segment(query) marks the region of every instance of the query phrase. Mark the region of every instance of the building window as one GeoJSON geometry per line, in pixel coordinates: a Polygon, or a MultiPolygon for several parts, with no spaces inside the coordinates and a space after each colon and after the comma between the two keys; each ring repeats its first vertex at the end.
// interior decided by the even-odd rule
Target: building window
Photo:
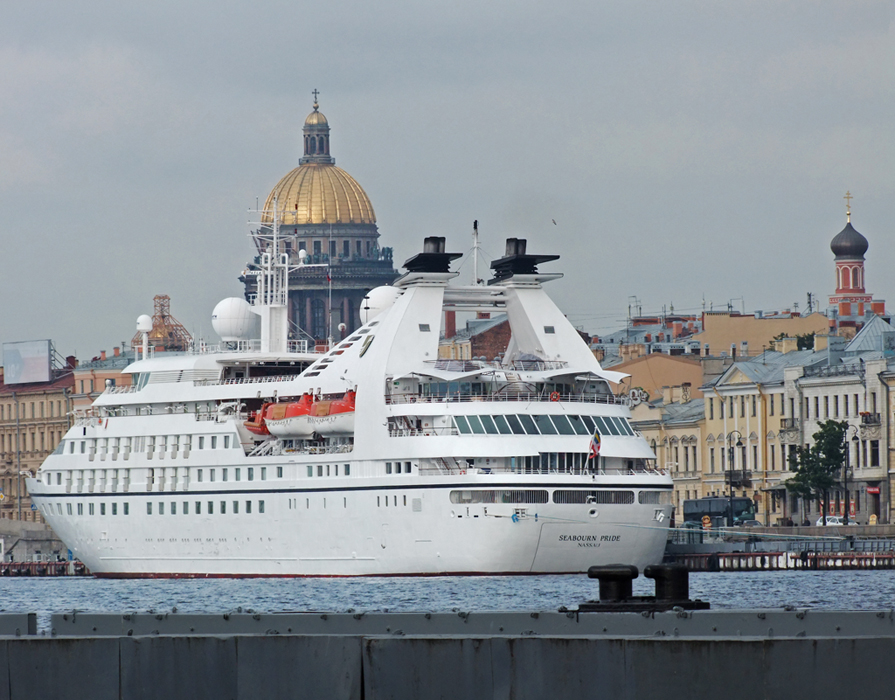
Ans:
{"type": "Polygon", "coordinates": [[[152,504],[151,502],[147,502],[146,507],[147,505],[147,515],[152,515],[152,504]]]}
{"type": "Polygon", "coordinates": [[[278,466],[277,469],[277,478],[283,478],[283,468],[282,466],[278,466]]]}
{"type": "Polygon", "coordinates": [[[713,399],[709,397],[708,401],[709,415],[709,419],[714,419],[714,412],[713,399]]]}
{"type": "Polygon", "coordinates": [[[245,511],[248,515],[252,513],[252,506],[251,501],[246,500],[245,505],[245,511]]]}
{"type": "Polygon", "coordinates": [[[870,462],[869,466],[874,467],[879,466],[879,440],[870,440],[870,462]]]}
{"type": "Polygon", "coordinates": [[[263,500],[259,500],[258,507],[258,512],[260,513],[264,513],[265,511],[265,503],[263,500]]]}
{"type": "Polygon", "coordinates": [[[104,503],[100,503],[100,515],[105,515],[106,513],[106,504],[104,503]]]}
{"type": "Polygon", "coordinates": [[[238,515],[239,511],[239,505],[238,501],[234,500],[232,504],[233,508],[233,513],[238,515]]]}
{"type": "Polygon", "coordinates": [[[751,416],[756,418],[757,412],[756,414],[757,408],[757,397],[753,394],[752,399],[751,416]]]}
{"type": "Polygon", "coordinates": [[[710,473],[715,473],[715,448],[709,448],[710,464],[710,473]]]}

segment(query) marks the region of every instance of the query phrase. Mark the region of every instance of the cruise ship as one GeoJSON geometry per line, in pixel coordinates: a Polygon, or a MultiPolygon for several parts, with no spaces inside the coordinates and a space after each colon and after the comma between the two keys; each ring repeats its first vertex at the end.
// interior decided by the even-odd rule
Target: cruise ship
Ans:
{"type": "Polygon", "coordinates": [[[544,291],[544,284],[563,275],[537,271],[559,256],[527,254],[525,240],[508,238],[506,256],[492,262],[493,278],[486,284],[456,285],[443,238],[426,238],[424,251],[405,262],[406,271],[392,286],[371,290],[361,314],[362,327],[320,352],[291,338],[287,309],[288,256],[280,252],[275,225],[272,240],[259,262],[257,293],[251,300],[226,299],[215,308],[214,327],[223,340],[219,347],[199,344],[187,353],[152,353],[146,341],[148,316],[137,321],[144,338],[141,357],[127,368],[131,386],[108,386],[90,409],[76,416],[73,426],[27,486],[44,519],[93,574],[104,577],[230,577],[576,573],[595,565],[621,563],[642,567],[662,560],[671,513],[672,478],[655,468],[655,457],[645,440],[630,426],[627,402],[610,390],[624,375],[603,369],[573,326],[544,291]],[[438,358],[444,312],[507,314],[512,339],[501,358],[460,360],[438,358]]]}

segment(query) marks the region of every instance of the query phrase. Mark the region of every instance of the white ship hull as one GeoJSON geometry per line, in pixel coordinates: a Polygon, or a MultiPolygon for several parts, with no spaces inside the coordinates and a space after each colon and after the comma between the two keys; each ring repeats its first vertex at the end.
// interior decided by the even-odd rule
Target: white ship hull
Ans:
{"type": "Polygon", "coordinates": [[[125,370],[133,375],[133,387],[109,388],[75,424],[27,487],[48,524],[95,575],[120,577],[321,576],[572,573],[600,564],[633,564],[639,567],[661,562],[671,513],[672,480],[653,468],[655,457],[643,438],[631,429],[626,406],[612,395],[609,384],[622,376],[604,371],[570,324],[540,288],[545,278],[532,273],[505,275],[491,287],[446,287],[451,273],[422,270],[419,263],[396,285],[400,291],[392,306],[325,354],[293,353],[271,341],[264,352],[235,351],[147,357],[125,370]],[[490,306],[507,314],[514,334],[505,358],[494,362],[436,362],[443,309],[457,305],[490,306]],[[341,399],[350,389],[355,412],[306,420],[309,431],[270,424],[271,436],[251,434],[243,424],[266,404],[312,395],[321,401],[341,399]],[[599,460],[587,456],[593,434],[602,435],[599,460]]]}
{"type": "MultiPolygon", "coordinates": [[[[599,482],[581,483],[581,478],[525,480],[524,484],[469,474],[464,480],[430,479],[397,479],[387,485],[361,479],[351,488],[338,488],[338,478],[323,488],[302,488],[296,484],[268,481],[262,491],[239,488],[139,494],[95,494],[87,498],[44,497],[39,502],[51,526],[93,573],[103,576],[170,577],[223,576],[319,576],[570,573],[586,571],[592,565],[622,562],[643,566],[661,561],[666,537],[664,507],[600,504],[594,517],[592,504],[528,504],[522,517],[512,517],[521,507],[515,504],[451,504],[450,492],[477,489],[567,490],[574,487],[599,488],[599,482]],[[67,507],[73,500],[94,502],[94,517],[66,518],[67,507]],[[246,501],[252,502],[252,513],[246,513],[246,501]],[[148,516],[146,504],[151,502],[153,514],[148,516]],[[101,503],[105,505],[105,515],[99,515],[101,503]],[[196,516],[196,502],[203,514],[196,516]],[[265,512],[257,512],[262,500],[265,512]]],[[[640,479],[641,487],[649,487],[648,480],[640,479]]]]}

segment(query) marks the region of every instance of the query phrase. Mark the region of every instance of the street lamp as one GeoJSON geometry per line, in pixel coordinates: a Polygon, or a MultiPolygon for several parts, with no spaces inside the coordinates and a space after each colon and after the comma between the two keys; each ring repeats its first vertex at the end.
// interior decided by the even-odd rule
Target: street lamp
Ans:
{"type": "Polygon", "coordinates": [[[729,490],[728,527],[732,527],[734,523],[733,494],[733,484],[734,456],[733,447],[731,443],[734,435],[738,436],[735,446],[740,449],[743,445],[741,432],[734,430],[727,434],[726,439],[728,447],[728,468],[729,490]]]}
{"type": "Polygon", "coordinates": [[[845,462],[843,472],[843,478],[845,497],[844,520],[844,525],[848,527],[849,521],[849,515],[850,509],[848,485],[848,481],[850,465],[850,458],[848,446],[848,434],[854,430],[851,440],[854,445],[856,454],[858,454],[858,445],[859,441],[858,432],[858,428],[854,425],[850,425],[843,436],[843,440],[846,446],[845,453],[845,462]]]}

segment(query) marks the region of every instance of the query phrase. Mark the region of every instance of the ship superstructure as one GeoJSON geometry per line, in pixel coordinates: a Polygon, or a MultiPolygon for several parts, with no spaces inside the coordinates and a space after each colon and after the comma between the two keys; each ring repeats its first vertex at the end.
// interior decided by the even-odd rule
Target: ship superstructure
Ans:
{"type": "Polygon", "coordinates": [[[508,239],[506,256],[492,263],[494,276],[488,285],[455,286],[443,238],[428,238],[423,252],[404,263],[407,272],[391,287],[372,290],[362,312],[362,327],[321,353],[290,337],[284,300],[289,261],[279,254],[275,231],[269,250],[262,254],[257,297],[252,308],[230,299],[215,312],[227,318],[224,345],[214,349],[199,343],[184,354],[148,353],[125,370],[134,378],[131,387],[110,387],[83,413],[28,486],[46,521],[93,573],[103,576],[270,576],[540,573],[580,572],[595,564],[628,563],[641,567],[661,560],[671,513],[671,478],[654,469],[654,457],[645,440],[630,427],[628,407],[609,388],[624,375],[603,370],[571,324],[545,293],[543,284],[562,275],[538,272],[537,266],[556,257],[527,255],[524,240],[508,239]],[[438,347],[444,311],[506,313],[513,336],[505,354],[494,360],[439,360],[438,347]],[[260,316],[260,340],[245,337],[260,316]],[[595,434],[599,435],[599,456],[593,456],[595,434]]]}

